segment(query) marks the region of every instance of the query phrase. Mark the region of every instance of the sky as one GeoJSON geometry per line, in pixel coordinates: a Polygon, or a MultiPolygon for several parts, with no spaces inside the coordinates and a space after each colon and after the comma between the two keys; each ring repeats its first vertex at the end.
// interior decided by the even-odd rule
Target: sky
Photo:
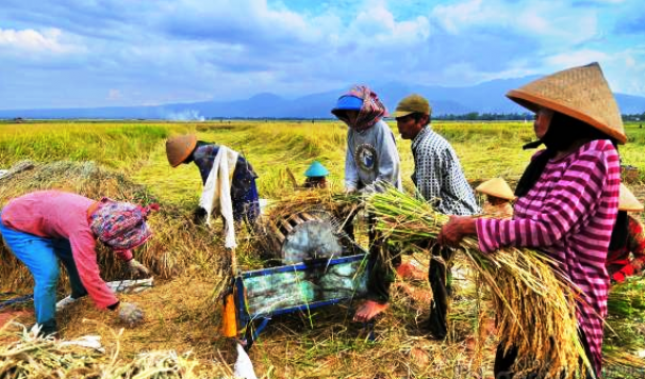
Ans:
{"type": "Polygon", "coordinates": [[[564,1],[502,0],[425,1],[407,0],[0,0],[0,109],[17,109],[128,106],[215,100],[243,99],[268,91],[288,98],[350,87],[355,82],[375,86],[390,82],[450,86],[467,86],[491,80],[550,73],[595,61],[600,63],[613,91],[645,97],[645,8],[640,0],[588,0],[564,1]]]}

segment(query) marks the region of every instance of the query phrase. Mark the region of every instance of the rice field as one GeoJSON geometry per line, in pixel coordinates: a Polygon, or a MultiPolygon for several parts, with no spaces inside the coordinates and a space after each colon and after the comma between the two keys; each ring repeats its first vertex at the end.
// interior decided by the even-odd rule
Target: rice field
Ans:
{"type": "MultiPolygon", "coordinates": [[[[9,168],[20,161],[29,160],[42,165],[63,161],[81,165],[91,161],[108,175],[123,175],[131,186],[142,186],[145,196],[156,199],[170,211],[153,220],[159,241],[137,254],[151,261],[163,255],[176,264],[177,272],[160,265],[158,285],[150,291],[122,296],[125,300],[139,303],[147,314],[146,325],[138,329],[127,329],[117,337],[120,326],[110,315],[95,309],[88,299],[58,315],[62,338],[71,339],[90,334],[100,334],[109,353],[103,359],[129,367],[142,351],[174,350],[181,356],[190,351],[198,373],[210,373],[210,377],[228,377],[233,352],[228,341],[219,335],[219,305],[213,304],[213,295],[222,283],[221,262],[224,253],[219,238],[183,222],[182,215],[189,215],[197,204],[201,189],[200,175],[193,165],[171,169],[165,158],[165,138],[177,134],[196,132],[200,140],[226,145],[244,154],[259,175],[259,191],[262,198],[275,199],[291,194],[293,188],[288,172],[293,172],[298,181],[304,181],[304,171],[313,160],[318,160],[329,169],[332,190],[342,191],[346,127],[337,121],[295,122],[236,121],[186,123],[141,121],[107,122],[30,122],[22,124],[0,123],[0,169],[9,168]]],[[[428,297],[410,296],[410,286],[427,293],[429,284],[400,282],[394,286],[391,306],[375,325],[376,340],[371,340],[362,325],[351,322],[354,304],[322,309],[306,316],[292,315],[275,318],[249,354],[259,378],[400,378],[464,378],[477,372],[491,378],[496,339],[492,330],[475,328],[479,317],[493,317],[489,310],[480,311],[477,288],[472,278],[458,279],[458,299],[452,305],[449,337],[444,343],[429,340],[417,325],[428,316],[428,297]],[[478,337],[483,335],[485,344],[480,357],[475,354],[478,337]]],[[[456,150],[468,179],[474,181],[500,176],[516,180],[533,154],[520,148],[533,137],[532,123],[519,122],[436,122],[432,126],[450,142],[456,150]]],[[[645,133],[638,123],[626,124],[630,142],[620,150],[623,164],[638,166],[643,180],[645,133]]],[[[401,140],[392,121],[401,158],[404,187],[411,192],[413,162],[409,141],[401,140]]],[[[10,290],[22,294],[29,293],[28,281],[8,283],[9,275],[0,268],[0,292],[10,290]]],[[[251,241],[243,235],[238,258],[244,270],[258,262],[250,251],[251,241]]],[[[109,191],[127,198],[132,192],[97,184],[72,182],[67,187],[109,191]]],[[[638,344],[643,342],[645,332],[637,323],[627,326],[638,344]]],[[[20,191],[0,187],[0,207],[20,191]]],[[[44,188],[59,187],[64,179],[52,176],[51,180],[42,179],[44,188]]],[[[0,342],[16,339],[15,331],[0,332],[0,342]]],[[[34,321],[29,312],[20,314],[18,321],[28,324],[34,321]]],[[[631,186],[642,202],[645,195],[644,186],[631,186]]],[[[428,257],[418,254],[414,256],[427,269],[428,257]]],[[[30,311],[27,304],[11,311],[30,311]]]]}

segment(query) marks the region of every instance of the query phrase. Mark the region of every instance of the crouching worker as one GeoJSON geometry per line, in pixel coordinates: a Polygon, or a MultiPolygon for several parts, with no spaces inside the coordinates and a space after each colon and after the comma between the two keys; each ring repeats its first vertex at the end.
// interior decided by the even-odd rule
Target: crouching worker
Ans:
{"type": "MultiPolygon", "coordinates": [[[[233,217],[236,222],[244,220],[251,229],[260,214],[259,197],[256,182],[258,176],[249,162],[240,154],[226,147],[199,141],[195,135],[183,135],[168,139],[166,143],[166,151],[169,164],[173,167],[194,162],[198,168],[206,191],[206,187],[209,182],[209,177],[216,179],[223,169],[228,171],[230,180],[230,195],[233,211],[233,217]]],[[[200,206],[195,213],[195,222],[200,222],[207,215],[207,210],[200,206]]]]}
{"type": "Polygon", "coordinates": [[[326,178],[329,174],[329,171],[318,161],[314,161],[309,167],[305,173],[306,179],[304,183],[304,188],[311,189],[317,189],[315,188],[323,189],[327,188],[327,182],[326,178]]]}
{"type": "Polygon", "coordinates": [[[643,211],[644,207],[624,184],[621,184],[620,189],[619,211],[608,254],[606,267],[611,279],[612,283],[623,283],[627,277],[642,274],[645,268],[645,234],[643,226],[636,218],[629,215],[628,212],[639,212],[643,211]]]}
{"type": "Polygon", "coordinates": [[[486,195],[486,200],[482,208],[483,215],[498,218],[511,218],[513,215],[513,208],[511,202],[515,200],[516,197],[510,187],[504,179],[500,178],[494,178],[480,184],[475,190],[479,193],[486,195]]]}
{"type": "Polygon", "coordinates": [[[67,271],[72,290],[71,299],[77,299],[89,294],[98,308],[113,311],[121,320],[134,325],[143,319],[143,313],[136,304],[120,302],[101,278],[95,249],[97,239],[113,250],[128,266],[133,274],[149,275],[147,268],[133,258],[131,250],[145,243],[153,235],[145,222],[150,209],[123,202],[117,202],[106,198],[96,201],[76,194],[51,190],[33,192],[11,200],[0,212],[0,233],[6,245],[15,256],[28,267],[35,280],[34,297],[35,314],[41,335],[48,335],[56,332],[56,292],[59,276],[59,259],[67,271]]]}

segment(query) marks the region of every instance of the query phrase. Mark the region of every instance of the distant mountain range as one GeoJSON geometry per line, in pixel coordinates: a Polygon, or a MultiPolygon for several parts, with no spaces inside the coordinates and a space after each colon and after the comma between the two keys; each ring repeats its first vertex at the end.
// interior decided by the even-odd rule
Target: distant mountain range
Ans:
{"type": "MultiPolygon", "coordinates": [[[[245,100],[223,101],[213,101],[146,106],[58,109],[0,110],[0,118],[43,118],[140,119],[196,120],[207,118],[326,118],[333,117],[330,112],[337,98],[345,92],[347,88],[304,96],[294,99],[289,99],[270,93],[262,93],[245,100]]],[[[534,80],[535,76],[513,79],[495,80],[472,86],[460,87],[427,86],[413,85],[392,82],[372,87],[391,111],[400,99],[412,93],[418,93],[429,99],[433,108],[433,115],[438,116],[449,114],[460,115],[472,112],[485,113],[525,113],[526,111],[504,96],[506,92],[534,80]]],[[[634,96],[616,93],[615,95],[623,114],[640,114],[645,112],[645,97],[634,96]]]]}

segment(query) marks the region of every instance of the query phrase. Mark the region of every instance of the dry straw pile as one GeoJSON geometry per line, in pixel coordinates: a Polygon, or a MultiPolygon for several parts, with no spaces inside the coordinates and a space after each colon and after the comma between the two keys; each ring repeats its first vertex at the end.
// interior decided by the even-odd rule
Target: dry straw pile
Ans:
{"type": "MultiPolygon", "coordinates": [[[[29,164],[21,163],[16,166],[24,168],[6,177],[0,178],[0,208],[11,199],[36,190],[55,189],[77,193],[92,199],[98,200],[102,197],[108,197],[116,200],[133,202],[144,205],[159,201],[153,197],[147,187],[132,182],[124,175],[89,162],[83,163],[64,161],[45,164],[29,164]]],[[[189,216],[190,212],[170,203],[160,202],[160,211],[150,214],[149,223],[155,234],[147,244],[135,251],[135,257],[152,270],[155,276],[160,279],[167,279],[176,275],[191,264],[219,266],[220,257],[217,236],[205,228],[194,224],[189,216]]],[[[26,267],[21,265],[3,244],[0,248],[0,290],[22,292],[31,290],[33,283],[26,267]]],[[[98,243],[98,257],[103,279],[108,281],[126,278],[125,267],[111,251],[98,243]]]]}
{"type": "MultiPolygon", "coordinates": [[[[23,328],[17,339],[13,337],[11,342],[0,345],[0,377],[10,379],[65,378],[110,379],[132,378],[141,379],[197,379],[218,377],[222,378],[231,377],[230,369],[226,370],[226,365],[204,363],[191,358],[189,354],[180,355],[173,351],[162,351],[142,352],[133,360],[124,360],[119,358],[120,348],[118,343],[109,356],[95,347],[85,347],[74,344],[75,341],[64,341],[51,338],[38,337],[35,332],[23,328]],[[207,371],[203,365],[209,366],[207,371]]],[[[8,324],[0,330],[0,340],[13,334],[7,331],[8,324]]],[[[118,342],[119,335],[115,335],[118,342]]]]}

